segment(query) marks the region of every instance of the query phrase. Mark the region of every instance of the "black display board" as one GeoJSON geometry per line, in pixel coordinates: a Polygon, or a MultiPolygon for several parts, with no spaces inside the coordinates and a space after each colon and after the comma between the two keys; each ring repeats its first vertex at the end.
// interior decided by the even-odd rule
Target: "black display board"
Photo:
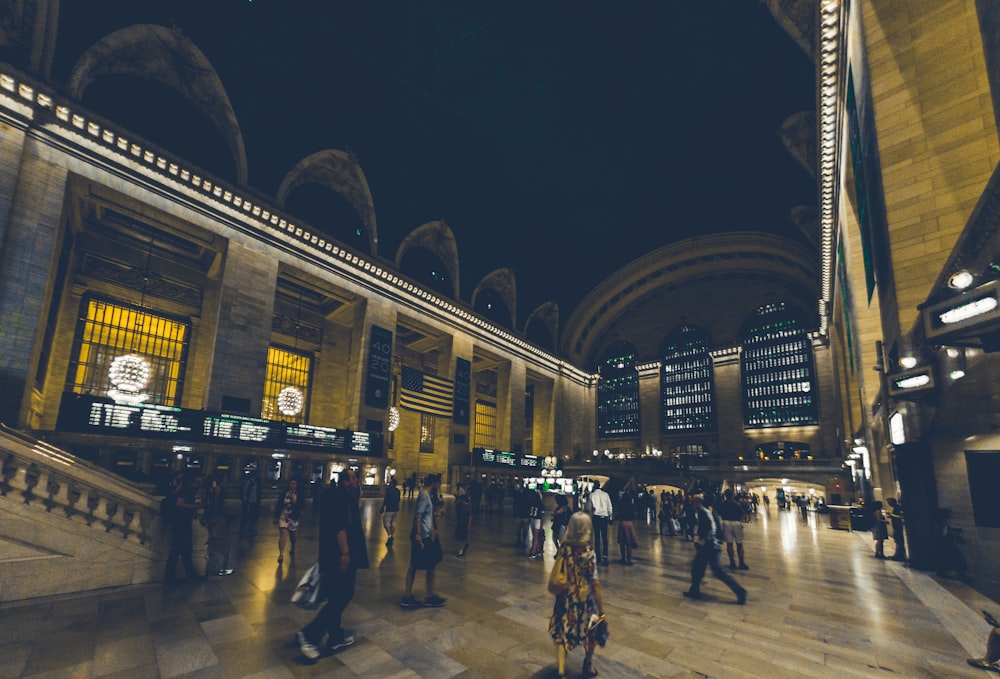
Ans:
{"type": "Polygon", "coordinates": [[[461,358],[456,358],[456,366],[454,388],[454,399],[453,420],[456,424],[469,425],[470,417],[471,375],[471,361],[461,358]]]}
{"type": "Polygon", "coordinates": [[[370,407],[384,409],[388,408],[391,372],[392,346],[392,332],[375,325],[371,325],[370,343],[366,373],[365,404],[370,407]]]}
{"type": "Polygon", "coordinates": [[[381,457],[384,439],[381,434],[271,420],[227,413],[215,413],[151,404],[116,404],[107,399],[69,394],[64,397],[59,416],[58,428],[62,431],[140,438],[161,438],[184,442],[252,446],[271,449],[287,449],[381,457]]]}
{"type": "Polygon", "coordinates": [[[474,448],[471,454],[471,466],[503,467],[536,474],[541,473],[543,459],[534,455],[509,451],[502,451],[480,448],[474,448]]]}

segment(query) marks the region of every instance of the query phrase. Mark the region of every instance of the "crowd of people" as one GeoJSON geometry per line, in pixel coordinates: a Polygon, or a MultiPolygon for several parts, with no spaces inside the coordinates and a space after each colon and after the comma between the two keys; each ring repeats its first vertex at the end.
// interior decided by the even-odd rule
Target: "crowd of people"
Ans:
{"type": "MultiPolygon", "coordinates": [[[[547,525],[563,584],[550,588],[555,598],[548,629],[557,651],[558,676],[564,676],[567,653],[581,645],[585,653],[583,676],[595,676],[593,652],[609,638],[598,568],[609,565],[612,527],[620,566],[633,567],[633,551],[639,547],[636,525],[652,525],[660,537],[679,537],[693,544],[689,586],[683,596],[700,600],[702,580],[708,570],[732,591],[739,605],[746,603],[749,593],[729,571],[749,571],[743,539],[745,526],[761,505],[769,508],[769,496],[693,485],[688,491],[662,490],[659,494],[630,478],[622,483],[610,478],[604,485],[595,481],[577,495],[555,494],[549,511],[540,488],[521,485],[482,484],[471,480],[455,485],[453,540],[460,558],[469,551],[474,515],[505,509],[504,497],[510,497],[515,529],[515,546],[528,559],[538,559],[544,553],[547,525]],[[728,571],[722,566],[722,554],[728,556],[728,571]]],[[[319,518],[320,609],[313,620],[295,635],[302,655],[310,661],[354,644],[354,637],[342,627],[342,615],[353,597],[357,571],[369,566],[359,507],[361,493],[356,471],[349,469],[323,490],[315,505],[319,518]]],[[[402,499],[414,499],[409,561],[399,605],[404,608],[443,607],[447,601],[436,589],[435,572],[444,555],[439,529],[445,506],[440,475],[431,474],[419,480],[413,473],[400,484],[394,479],[387,484],[379,509],[388,549],[393,549],[398,515],[402,499]],[[413,590],[419,573],[423,570],[423,597],[416,597],[413,590]]],[[[224,514],[224,478],[178,473],[160,507],[171,536],[165,575],[167,583],[179,582],[176,572],[179,560],[187,579],[203,579],[194,566],[192,556],[192,523],[199,513],[210,535],[224,514]]],[[[283,562],[286,546],[294,557],[297,531],[306,501],[296,478],[281,488],[272,509],[272,522],[277,529],[278,565],[283,562]]],[[[886,558],[883,545],[891,534],[896,546],[891,558],[905,559],[901,505],[893,498],[887,498],[888,510],[879,501],[869,504],[876,557],[886,558]]],[[[240,487],[240,536],[255,536],[262,492],[256,472],[245,474],[240,487]]],[[[789,509],[800,505],[794,498],[781,497],[778,504],[789,509]]]]}

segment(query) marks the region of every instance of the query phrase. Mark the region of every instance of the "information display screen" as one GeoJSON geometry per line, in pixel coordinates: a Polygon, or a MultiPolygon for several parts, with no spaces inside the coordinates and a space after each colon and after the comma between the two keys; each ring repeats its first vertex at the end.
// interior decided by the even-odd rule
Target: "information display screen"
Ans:
{"type": "Polygon", "coordinates": [[[67,393],[63,399],[59,415],[58,429],[65,431],[142,438],[169,438],[180,442],[236,445],[275,449],[287,448],[334,454],[341,453],[377,457],[383,454],[383,438],[381,434],[264,419],[234,414],[215,413],[151,404],[117,404],[104,399],[67,393]]]}
{"type": "Polygon", "coordinates": [[[496,466],[512,468],[516,468],[520,467],[518,454],[510,451],[499,451],[490,449],[474,448],[472,455],[472,466],[496,466]]]}
{"type": "Polygon", "coordinates": [[[310,449],[315,448],[333,451],[347,451],[348,441],[352,433],[348,430],[301,424],[287,424],[285,434],[285,443],[288,448],[303,448],[310,449]]]}
{"type": "Polygon", "coordinates": [[[201,435],[207,440],[228,443],[245,443],[275,446],[281,446],[284,440],[284,428],[283,423],[237,415],[227,414],[203,416],[201,435]]]}
{"type": "Polygon", "coordinates": [[[191,425],[180,408],[143,404],[133,405],[99,402],[79,403],[86,411],[73,418],[78,425],[75,430],[85,431],[92,428],[122,432],[131,432],[148,436],[168,435],[173,436],[191,431],[191,425]]]}

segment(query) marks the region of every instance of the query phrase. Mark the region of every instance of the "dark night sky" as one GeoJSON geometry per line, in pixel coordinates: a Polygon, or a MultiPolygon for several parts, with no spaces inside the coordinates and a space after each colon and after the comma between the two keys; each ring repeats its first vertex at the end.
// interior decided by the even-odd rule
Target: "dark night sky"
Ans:
{"type": "MultiPolygon", "coordinates": [[[[563,323],[586,293],[614,271],[650,250],[687,237],[733,230],[757,230],[798,237],[788,214],[793,205],[816,204],[815,184],[782,146],[776,130],[787,116],[815,107],[813,64],[756,0],[643,1],[612,3],[481,3],[429,1],[302,2],[293,0],[98,0],[62,3],[54,78],[64,83],[79,54],[100,37],[126,25],[149,22],[178,27],[206,54],[226,87],[245,138],[251,186],[272,197],[284,176],[299,159],[328,147],[351,151],[359,158],[374,198],[381,255],[391,261],[405,235],[428,220],[444,219],[456,235],[461,263],[461,297],[468,301],[478,280],[497,267],[512,267],[518,283],[518,328],[534,308],[549,299],[558,302],[563,323]]],[[[92,91],[111,103],[103,112],[96,99],[90,106],[187,158],[196,153],[171,140],[169,127],[186,127],[183,116],[161,116],[169,104],[110,81],[92,91]]]]}

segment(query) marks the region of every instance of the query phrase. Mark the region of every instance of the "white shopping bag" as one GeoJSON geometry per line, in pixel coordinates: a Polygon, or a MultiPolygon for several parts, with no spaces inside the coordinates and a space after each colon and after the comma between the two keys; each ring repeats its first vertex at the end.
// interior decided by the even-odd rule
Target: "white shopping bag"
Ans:
{"type": "Polygon", "coordinates": [[[318,598],[320,587],[320,572],[318,563],[312,566],[304,575],[299,582],[291,598],[291,601],[301,607],[308,609],[315,608],[319,602],[318,598]]]}

